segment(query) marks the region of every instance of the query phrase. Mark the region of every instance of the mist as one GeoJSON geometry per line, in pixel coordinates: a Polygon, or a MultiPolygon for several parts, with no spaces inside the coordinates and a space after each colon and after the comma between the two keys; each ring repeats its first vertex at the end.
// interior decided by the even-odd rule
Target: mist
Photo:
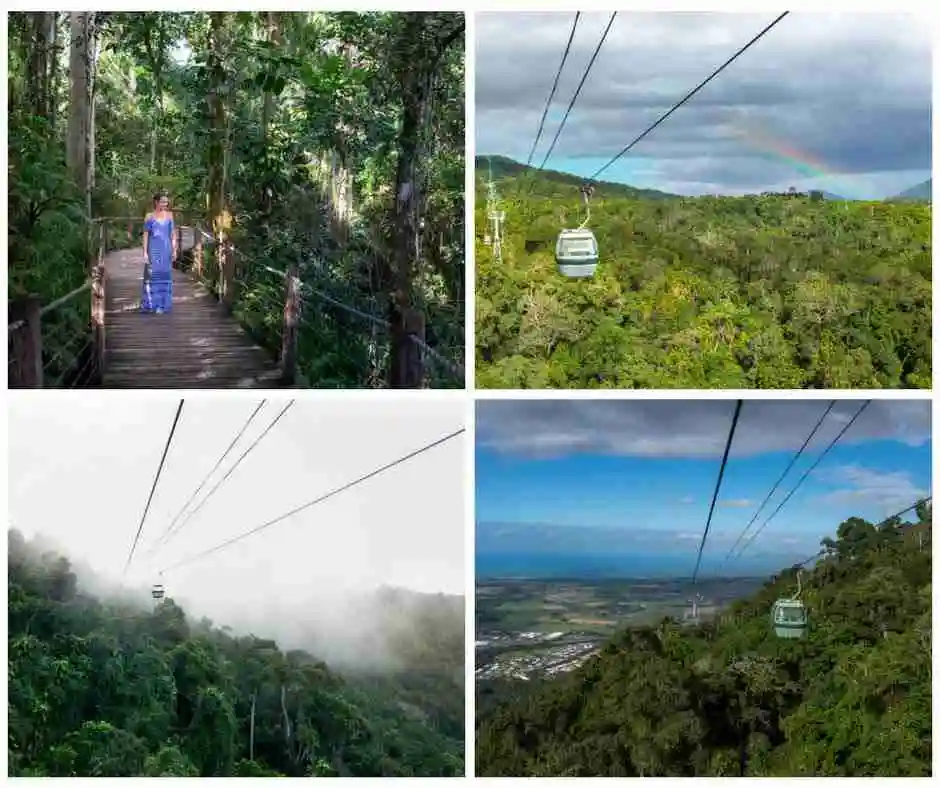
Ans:
{"type": "MultiPolygon", "coordinates": [[[[219,598],[208,600],[184,594],[173,594],[171,586],[165,586],[166,598],[182,608],[191,628],[205,623],[234,637],[252,636],[275,641],[282,651],[303,650],[340,673],[393,674],[413,668],[409,646],[432,631],[442,651],[442,663],[463,648],[464,622],[464,597],[459,595],[427,594],[386,586],[350,588],[332,588],[312,586],[294,598],[261,597],[245,602],[242,591],[238,599],[219,598]]],[[[71,559],[55,539],[40,533],[26,541],[15,529],[8,532],[9,560],[48,568],[64,558],[74,576],[77,593],[96,598],[101,604],[132,609],[140,615],[150,615],[159,603],[152,598],[152,586],[123,586],[109,577],[95,572],[87,562],[71,559]]],[[[463,681],[462,671],[453,678],[463,681]]]]}
{"type": "Polygon", "coordinates": [[[463,434],[316,505],[259,530],[262,525],[463,427],[464,405],[453,399],[296,402],[266,436],[264,432],[290,400],[268,401],[245,429],[259,399],[201,398],[186,399],[148,510],[143,516],[179,400],[160,395],[142,398],[109,397],[106,391],[99,398],[63,401],[10,397],[10,527],[69,559],[81,590],[106,602],[131,604],[143,611],[152,611],[151,586],[159,582],[195,626],[204,617],[235,635],[274,639],[283,650],[304,649],[335,668],[350,671],[392,671],[408,669],[410,632],[442,629],[435,641],[449,650],[463,633],[464,553],[463,434]],[[241,429],[244,435],[220,464],[220,459],[241,429]],[[192,505],[185,505],[205,480],[192,505]]]}

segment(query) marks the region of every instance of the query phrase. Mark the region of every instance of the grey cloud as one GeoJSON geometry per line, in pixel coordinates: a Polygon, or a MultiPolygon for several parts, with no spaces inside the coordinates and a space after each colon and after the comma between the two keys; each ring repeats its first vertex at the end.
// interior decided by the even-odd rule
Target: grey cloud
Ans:
{"type": "MultiPolygon", "coordinates": [[[[685,175],[687,158],[714,158],[716,172],[727,157],[748,157],[763,186],[798,179],[799,172],[763,157],[741,131],[767,133],[842,174],[930,170],[931,164],[931,51],[929,26],[913,17],[895,14],[792,14],[637,147],[632,155],[660,160],[661,180],[694,181],[685,175]],[[677,149],[676,141],[691,143],[677,149]]],[[[562,134],[552,159],[613,155],[769,21],[769,14],[620,13],[562,134]]],[[[567,13],[519,14],[478,14],[476,78],[477,151],[526,158],[573,18],[567,13]]],[[[606,22],[607,14],[583,14],[536,160],[540,161],[606,22]]],[[[754,177],[744,182],[733,168],[719,177],[697,179],[717,182],[725,191],[754,186],[754,177]]]]}
{"type": "MultiPolygon", "coordinates": [[[[476,419],[477,445],[497,452],[514,455],[550,457],[574,453],[592,453],[655,457],[721,457],[734,408],[731,400],[488,400],[478,402],[476,419]]],[[[735,457],[798,449],[827,406],[827,401],[748,400],[744,401],[732,451],[735,457]]],[[[877,400],[872,402],[840,442],[847,444],[863,440],[892,438],[913,446],[922,445],[931,438],[930,402],[926,400],[877,400]]],[[[837,434],[860,406],[860,401],[839,400],[810,445],[810,451],[824,446],[837,434]]]]}

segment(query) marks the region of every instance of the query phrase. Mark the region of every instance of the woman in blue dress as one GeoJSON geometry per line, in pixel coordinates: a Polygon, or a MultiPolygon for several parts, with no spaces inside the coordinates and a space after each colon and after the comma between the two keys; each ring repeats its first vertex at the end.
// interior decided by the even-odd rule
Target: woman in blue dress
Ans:
{"type": "Polygon", "coordinates": [[[144,256],[145,260],[141,306],[143,311],[159,314],[170,311],[172,304],[172,264],[178,253],[174,221],[172,213],[169,209],[169,200],[167,194],[156,194],[154,198],[154,211],[145,217],[143,241],[144,256]]]}

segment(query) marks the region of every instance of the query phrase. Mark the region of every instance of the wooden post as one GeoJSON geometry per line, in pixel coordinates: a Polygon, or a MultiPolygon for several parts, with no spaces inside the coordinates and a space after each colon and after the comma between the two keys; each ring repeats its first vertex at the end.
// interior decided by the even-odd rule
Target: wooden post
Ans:
{"type": "Polygon", "coordinates": [[[40,307],[40,298],[36,295],[31,295],[25,298],[11,302],[9,310],[9,318],[11,325],[23,321],[20,325],[9,332],[9,351],[8,382],[9,388],[43,388],[42,345],[40,307]]]}
{"type": "Polygon", "coordinates": [[[292,264],[288,269],[285,279],[285,292],[283,316],[281,360],[282,384],[286,386],[293,386],[296,380],[299,326],[301,303],[300,295],[299,268],[297,264],[292,264]]]}
{"type": "Polygon", "coordinates": [[[182,238],[182,227],[176,224],[175,229],[177,254],[177,258],[173,261],[173,265],[178,268],[180,268],[183,251],[182,238]]]}
{"type": "Polygon", "coordinates": [[[103,263],[99,263],[94,269],[92,275],[91,298],[91,317],[92,339],[91,351],[93,355],[91,383],[98,385],[102,382],[105,359],[105,271],[103,263]]]}
{"type": "Polygon", "coordinates": [[[228,310],[232,310],[235,298],[235,277],[234,254],[230,243],[224,237],[218,240],[218,256],[220,268],[219,275],[220,301],[228,310]]]}
{"type": "Polygon", "coordinates": [[[203,238],[200,226],[197,223],[194,227],[193,265],[192,269],[196,279],[202,279],[203,275],[203,238]]]}
{"type": "Polygon", "coordinates": [[[99,261],[107,252],[107,227],[104,221],[102,221],[100,226],[99,237],[99,261]]]}
{"type": "Polygon", "coordinates": [[[413,338],[425,341],[425,321],[422,313],[409,307],[394,313],[391,323],[391,339],[392,343],[391,362],[389,370],[389,388],[421,388],[424,378],[423,355],[422,350],[413,338]]]}

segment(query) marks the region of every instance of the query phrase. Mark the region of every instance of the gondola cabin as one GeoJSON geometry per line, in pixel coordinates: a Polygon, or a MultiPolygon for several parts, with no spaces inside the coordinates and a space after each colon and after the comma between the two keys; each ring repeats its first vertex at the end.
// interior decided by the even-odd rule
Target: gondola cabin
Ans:
{"type": "Polygon", "coordinates": [[[569,278],[584,278],[593,276],[596,270],[599,256],[597,241],[592,231],[587,229],[566,229],[561,231],[557,239],[555,253],[556,260],[560,273],[569,278]]]}
{"type": "Polygon", "coordinates": [[[775,602],[771,615],[772,625],[777,636],[786,639],[798,639],[805,635],[808,625],[807,610],[801,601],[793,599],[780,599],[775,602]]]}
{"type": "Polygon", "coordinates": [[[163,586],[159,584],[155,584],[152,589],[152,596],[155,601],[163,600],[164,596],[164,590],[163,586]]]}

